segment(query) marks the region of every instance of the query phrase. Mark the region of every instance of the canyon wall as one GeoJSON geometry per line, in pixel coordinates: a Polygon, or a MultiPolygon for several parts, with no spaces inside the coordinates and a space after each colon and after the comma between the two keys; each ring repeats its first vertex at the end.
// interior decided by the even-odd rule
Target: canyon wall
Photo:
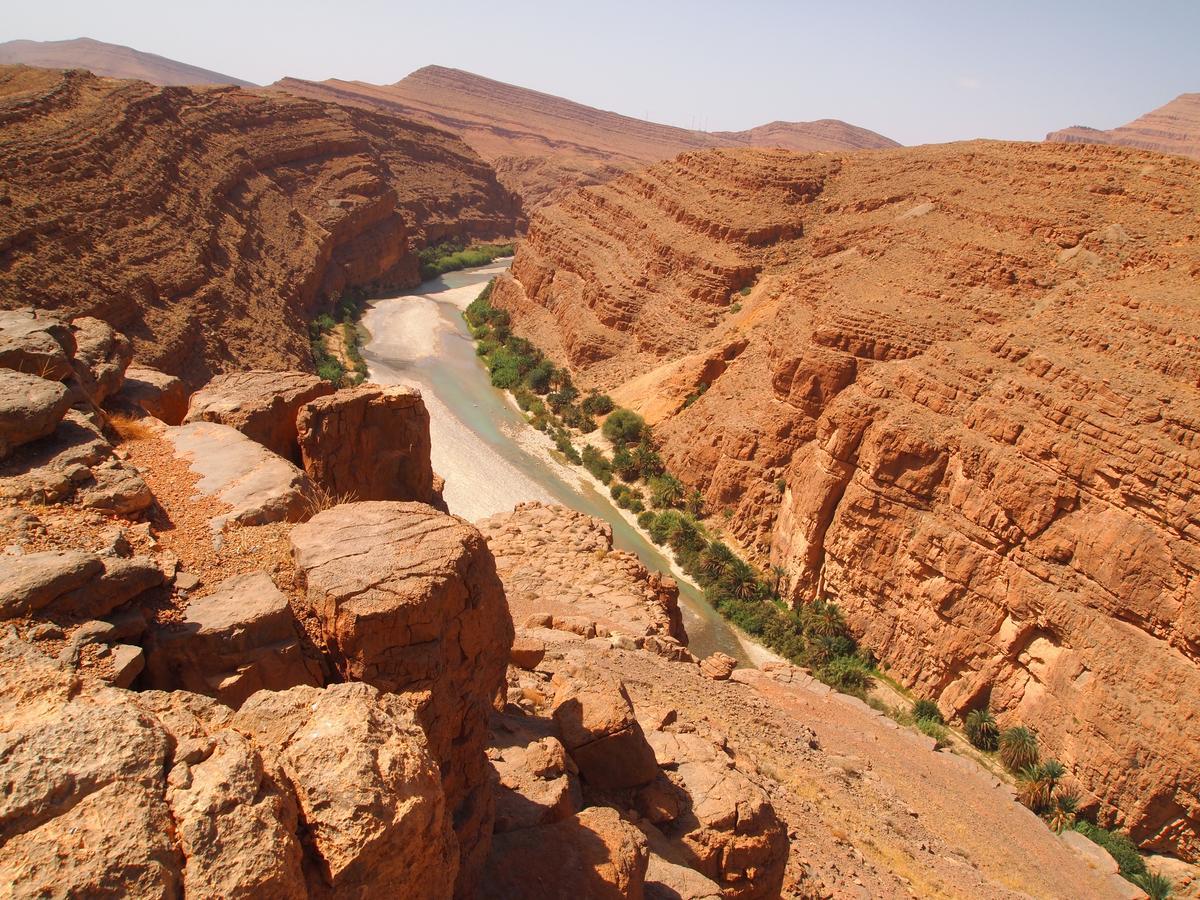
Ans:
{"type": "Polygon", "coordinates": [[[130,335],[140,360],[199,384],[216,372],[255,367],[311,367],[307,325],[327,296],[348,286],[399,287],[419,282],[416,249],[449,236],[487,239],[512,235],[522,224],[519,201],[497,183],[493,171],[461,141],[442,131],[383,114],[236,88],[156,88],[142,82],[108,80],[79,72],[0,66],[0,308],[31,306],[101,318],[130,335]]]}
{"type": "Polygon", "coordinates": [[[697,152],[573,195],[536,215],[510,275],[497,283],[492,302],[511,311],[516,329],[572,368],[578,384],[602,388],[652,421],[669,468],[705,495],[712,521],[761,563],[783,565],[795,602],[834,598],[857,633],[898,678],[954,715],[989,701],[1003,726],[1022,722],[1037,729],[1044,754],[1063,760],[1103,822],[1124,827],[1146,848],[1200,856],[1200,666],[1200,509],[1196,497],[1200,450],[1200,235],[1196,220],[1200,166],[1190,161],[1107,146],[977,143],[815,157],[764,151],[697,152]]]}

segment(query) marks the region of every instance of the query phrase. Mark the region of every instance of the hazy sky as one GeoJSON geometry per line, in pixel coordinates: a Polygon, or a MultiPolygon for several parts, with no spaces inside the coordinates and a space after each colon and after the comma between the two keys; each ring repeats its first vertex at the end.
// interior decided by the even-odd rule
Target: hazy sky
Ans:
{"type": "Polygon", "coordinates": [[[1185,91],[1200,91],[1200,0],[1029,2],[1025,0],[886,2],[635,2],[606,3],[434,0],[416,3],[369,0],[264,2],[217,0],[184,4],[167,0],[47,0],[10,5],[0,17],[0,40],[89,37],[130,46],[264,84],[286,75],[315,79],[338,77],[387,84],[428,63],[452,66],[607,109],[685,127],[733,131],[777,119],[842,118],[908,144],[980,137],[1041,139],[1047,131],[1074,124],[1113,128],[1185,91]]]}

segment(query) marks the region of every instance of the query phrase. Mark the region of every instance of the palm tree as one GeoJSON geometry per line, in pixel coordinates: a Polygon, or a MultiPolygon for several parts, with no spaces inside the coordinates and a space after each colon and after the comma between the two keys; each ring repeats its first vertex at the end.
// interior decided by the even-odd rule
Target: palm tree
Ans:
{"type": "Polygon", "coordinates": [[[1017,773],[1030,766],[1037,765],[1039,754],[1036,736],[1031,730],[1023,726],[1018,726],[1004,730],[999,737],[999,750],[1002,761],[1010,772],[1017,773]]]}
{"type": "Polygon", "coordinates": [[[1018,789],[1018,798],[1020,802],[1039,815],[1043,813],[1049,806],[1051,787],[1043,766],[1032,764],[1021,769],[1017,775],[1018,789]]]}
{"type": "Polygon", "coordinates": [[[1062,763],[1055,759],[1051,759],[1042,763],[1040,767],[1049,787],[1049,791],[1052,793],[1066,773],[1066,770],[1062,763]]]}
{"type": "Polygon", "coordinates": [[[701,567],[703,572],[716,582],[730,571],[737,559],[732,550],[721,541],[713,541],[705,551],[702,558],[701,567]]]}
{"type": "Polygon", "coordinates": [[[1049,825],[1057,834],[1073,827],[1078,809],[1080,797],[1077,791],[1070,789],[1060,789],[1055,795],[1051,807],[1049,819],[1049,825]]]}
{"type": "Polygon", "coordinates": [[[752,568],[742,560],[736,560],[730,571],[730,576],[732,580],[732,593],[739,599],[746,600],[753,599],[758,589],[758,580],[752,568]]]}
{"type": "Polygon", "coordinates": [[[783,580],[787,573],[785,567],[778,565],[771,565],[771,573],[773,580],[773,595],[777,598],[781,598],[781,585],[783,580]]]}
{"type": "Polygon", "coordinates": [[[812,635],[831,638],[843,633],[845,629],[845,624],[839,609],[835,604],[826,601],[816,600],[807,608],[805,618],[807,632],[812,635]]]}
{"type": "Polygon", "coordinates": [[[1156,873],[1147,873],[1134,878],[1135,883],[1143,889],[1151,900],[1168,900],[1172,895],[1174,887],[1173,883],[1164,876],[1156,873]]]}
{"type": "Polygon", "coordinates": [[[971,710],[965,720],[965,729],[968,739],[973,746],[984,751],[991,752],[997,749],[999,738],[999,730],[992,714],[986,706],[982,708],[971,710]]]}

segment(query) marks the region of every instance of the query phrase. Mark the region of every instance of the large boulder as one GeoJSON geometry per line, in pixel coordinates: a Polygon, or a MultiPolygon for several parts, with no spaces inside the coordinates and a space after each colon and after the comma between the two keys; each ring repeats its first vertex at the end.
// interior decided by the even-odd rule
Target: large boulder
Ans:
{"type": "Polygon", "coordinates": [[[323,681],[318,663],[305,658],[298,636],[297,625],[286,598],[266,573],[258,572],[230,577],[208,595],[191,599],[181,622],[165,622],[153,628],[147,642],[146,685],[165,690],[181,689],[212,696],[235,708],[258,690],[282,691],[297,685],[319,686],[323,681]]]}
{"type": "Polygon", "coordinates": [[[292,530],[291,539],[299,579],[338,673],[345,679],[367,682],[383,690],[410,695],[418,703],[433,754],[441,769],[446,797],[453,813],[462,856],[459,890],[465,895],[472,891],[485,855],[494,813],[485,753],[488,714],[502,686],[513,632],[502,585],[482,535],[470,524],[416,502],[360,502],[335,506],[292,530]]]}
{"type": "Polygon", "coordinates": [[[198,491],[216,498],[229,506],[230,511],[213,519],[213,527],[219,529],[226,520],[246,525],[256,525],[282,521],[299,521],[308,510],[307,479],[296,466],[229,426],[206,422],[197,422],[165,430],[165,437],[174,445],[177,455],[186,459],[191,469],[201,476],[197,484],[198,491]]]}
{"type": "Polygon", "coordinates": [[[552,683],[555,689],[551,710],[562,740],[589,786],[602,790],[631,788],[649,784],[659,773],[657,761],[637,719],[627,691],[621,682],[604,673],[580,669],[571,673],[557,672],[552,683]]]}
{"type": "Polygon", "coordinates": [[[294,791],[316,869],[324,885],[310,883],[311,895],[345,897],[403,897],[415,900],[443,900],[452,896],[458,864],[458,851],[435,760],[409,703],[362,683],[343,683],[324,689],[296,687],[284,692],[261,691],[250,698],[233,718],[233,726],[277,758],[294,791]]]}
{"type": "Polygon", "coordinates": [[[495,834],[549,824],[578,813],[582,807],[582,793],[575,764],[555,734],[551,722],[526,716],[502,715],[494,718],[488,755],[492,765],[496,796],[495,834]]]}
{"type": "Polygon", "coordinates": [[[130,366],[126,371],[124,381],[119,391],[109,401],[121,407],[139,410],[172,426],[181,424],[188,412],[188,392],[181,379],[151,368],[130,366]]]}
{"type": "Polygon", "coordinates": [[[52,550],[14,556],[5,554],[0,555],[0,619],[10,619],[38,611],[59,597],[87,584],[104,570],[104,561],[96,554],[74,550],[52,550]]]}
{"type": "Polygon", "coordinates": [[[70,405],[70,395],[62,383],[9,369],[0,369],[0,459],[4,459],[18,446],[49,435],[54,432],[70,405]]]}
{"type": "Polygon", "coordinates": [[[644,897],[648,856],[647,843],[642,833],[610,807],[592,807],[557,823],[495,835],[480,894],[486,900],[511,900],[515,898],[537,898],[544,900],[640,900],[644,897]]]}
{"type": "Polygon", "coordinates": [[[252,370],[218,375],[191,397],[185,422],[212,422],[230,426],[279,455],[296,462],[300,460],[297,439],[296,421],[298,410],[309,401],[333,393],[335,389],[330,383],[312,374],[295,371],[252,370]]]}
{"type": "Polygon", "coordinates": [[[363,500],[412,500],[442,506],[434,492],[434,477],[430,460],[429,416],[419,391],[406,387],[382,387],[366,385],[317,399],[301,407],[296,423],[304,469],[317,487],[336,498],[363,500]]]}
{"type": "Polygon", "coordinates": [[[65,380],[73,375],[71,360],[75,353],[75,338],[69,326],[61,320],[30,308],[14,310],[0,310],[0,367],[57,381],[65,380]]]}
{"type": "Polygon", "coordinates": [[[95,404],[100,404],[121,387],[125,371],[132,359],[133,352],[131,342],[122,334],[103,321],[92,317],[82,317],[72,320],[71,325],[76,345],[76,351],[72,364],[75,374],[88,398],[95,404]]]}
{"type": "Polygon", "coordinates": [[[721,886],[723,897],[741,900],[764,900],[778,896],[785,874],[788,852],[788,834],[764,791],[732,765],[732,760],[713,740],[691,732],[652,731],[649,739],[658,760],[674,784],[681,789],[686,806],[672,821],[659,825],[682,859],[691,867],[721,886]]]}

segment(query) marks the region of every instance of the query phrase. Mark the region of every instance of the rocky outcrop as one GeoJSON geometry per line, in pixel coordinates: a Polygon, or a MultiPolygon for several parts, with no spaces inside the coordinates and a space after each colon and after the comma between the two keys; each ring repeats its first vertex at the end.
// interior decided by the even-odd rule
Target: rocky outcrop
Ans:
{"type": "Polygon", "coordinates": [[[441,768],[444,789],[462,853],[458,891],[464,897],[474,890],[487,849],[494,809],[484,750],[487,740],[487,714],[502,685],[513,633],[503,589],[483,537],[469,524],[419,503],[357,502],[328,509],[292,531],[291,538],[298,574],[338,675],[412,698],[428,735],[431,752],[441,768]]]}
{"type": "Polygon", "coordinates": [[[7,457],[17,447],[53,433],[71,404],[70,394],[61,383],[7,369],[0,369],[0,459],[7,457]]]}
{"type": "Polygon", "coordinates": [[[551,727],[543,720],[523,716],[506,715],[494,717],[488,754],[491,763],[496,797],[495,833],[499,834],[554,823],[574,815],[582,809],[583,801],[577,766],[551,727]]]}
{"type": "Polygon", "coordinates": [[[429,416],[419,391],[413,388],[365,385],[313,400],[301,406],[296,423],[303,466],[314,484],[330,496],[350,500],[408,500],[443,506],[439,495],[435,495],[430,456],[429,416]]]}
{"type": "Polygon", "coordinates": [[[217,498],[230,509],[213,520],[213,528],[218,532],[226,521],[252,525],[283,521],[298,521],[307,514],[309,507],[306,497],[308,483],[303,472],[290,462],[229,426],[207,422],[196,422],[165,430],[165,435],[177,453],[199,477],[196,487],[199,493],[217,498]]]}
{"type": "Polygon", "coordinates": [[[55,381],[65,380],[73,374],[71,361],[75,354],[75,337],[68,325],[56,317],[40,315],[33,309],[0,310],[0,368],[13,370],[55,381]]]}
{"type": "Polygon", "coordinates": [[[93,404],[100,405],[122,386],[125,372],[132,359],[133,351],[131,342],[107,323],[93,317],[85,316],[71,320],[76,348],[72,363],[76,377],[84,392],[93,404]]]}
{"type": "Polygon", "coordinates": [[[191,598],[180,622],[165,622],[153,628],[147,641],[146,686],[166,690],[180,689],[212,696],[235,709],[258,690],[281,691],[298,685],[321,686],[323,678],[318,662],[307,658],[300,644],[297,626],[286,597],[264,572],[229,577],[206,596],[191,598]]]}
{"type": "Polygon", "coordinates": [[[321,83],[286,77],[271,87],[288,93],[400,114],[456,134],[493,165],[503,183],[522,197],[530,210],[560,198],[569,189],[606,182],[624,172],[692,150],[717,147],[777,147],[806,151],[893,147],[898,144],[877,133],[836,120],[808,122],[775,122],[743,132],[702,132],[657,124],[582,105],[565,99],[488,79],[468,72],[428,65],[390,86],[332,79],[321,83]]]}
{"type": "Polygon", "coordinates": [[[188,411],[188,393],[181,379],[148,367],[129,367],[125,373],[125,378],[121,388],[109,403],[125,410],[138,410],[167,424],[174,426],[182,423],[188,411]]]}
{"type": "Polygon", "coordinates": [[[1200,93],[1184,93],[1164,105],[1120,127],[1108,130],[1099,130],[1083,126],[1074,126],[1049,133],[1045,139],[1050,142],[1108,144],[1200,158],[1200,93]]]}
{"type": "Polygon", "coordinates": [[[299,446],[297,441],[296,416],[301,407],[310,401],[334,392],[334,386],[315,375],[302,372],[284,372],[261,370],[252,370],[217,376],[190,398],[185,422],[214,422],[232,427],[275,453],[296,463],[300,462],[299,446]]]}
{"type": "Polygon", "coordinates": [[[633,553],[614,550],[611,525],[568,508],[531,502],[519,504],[512,512],[498,514],[477,523],[496,559],[497,569],[504,581],[514,621],[525,622],[532,616],[549,619],[548,624],[576,621],[590,623],[593,637],[602,629],[611,637],[635,638],[640,646],[648,638],[668,656],[679,655],[688,642],[678,604],[678,588],[672,580],[648,571],[633,553]]]}
{"type": "Polygon", "coordinates": [[[977,143],[815,158],[759,151],[695,153],[577,194],[535,218],[511,271],[491,293],[520,333],[572,368],[577,385],[601,387],[651,420],[668,467],[728,518],[734,537],[764,565],[783,565],[794,601],[836,600],[856,634],[903,680],[956,716],[988,701],[1004,725],[1022,722],[1037,730],[1044,754],[1063,760],[1103,823],[1129,829],[1138,843],[1194,857],[1200,852],[1200,808],[1184,786],[1200,779],[1200,722],[1177,711],[1200,691],[1197,576],[1200,540],[1194,510],[1200,371],[1194,352],[1198,255],[1192,216],[1200,169],[1190,161],[1095,145],[977,143]]]}
{"type": "Polygon", "coordinates": [[[7,262],[0,276],[0,308],[31,306],[61,311],[66,317],[93,316],[130,336],[140,362],[199,385],[218,372],[241,369],[312,367],[307,325],[330,296],[349,287],[408,286],[419,280],[416,249],[448,236],[482,238],[512,235],[519,223],[519,204],[468,146],[445,132],[388,115],[237,88],[156,88],[148,84],[101,79],[84,72],[5,67],[0,68],[0,168],[6,173],[0,209],[0,249],[7,262]]]}

